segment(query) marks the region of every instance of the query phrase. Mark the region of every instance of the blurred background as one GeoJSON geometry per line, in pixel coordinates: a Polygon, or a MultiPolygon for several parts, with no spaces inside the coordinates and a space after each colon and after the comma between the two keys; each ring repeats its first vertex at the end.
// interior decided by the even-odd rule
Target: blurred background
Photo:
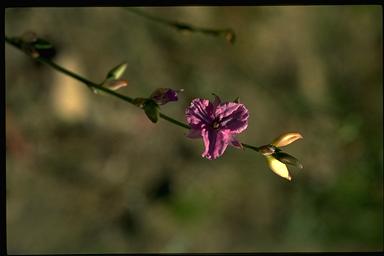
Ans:
{"type": "Polygon", "coordinates": [[[5,45],[7,228],[8,253],[198,252],[383,251],[383,140],[382,10],[380,6],[305,6],[257,7],[135,7],[152,15],[210,28],[233,28],[237,37],[233,46],[223,38],[196,33],[183,33],[120,8],[11,8],[5,10],[5,35],[18,37],[26,31],[33,31],[53,44],[57,50],[52,60],[96,82],[101,82],[110,69],[125,60],[129,65],[124,76],[130,84],[118,92],[134,97],[147,96],[159,86],[185,90],[179,101],[162,106],[163,112],[184,122],[184,111],[194,97],[212,98],[211,93],[216,93],[226,102],[239,96],[250,112],[249,127],[238,138],[245,143],[260,145],[268,143],[283,132],[298,131],[305,137],[284,149],[302,161],[304,170],[290,169],[293,179],[290,183],[269,170],[262,156],[253,151],[228,148],[222,157],[213,161],[202,159],[203,141],[185,138],[186,130],[161,120],[156,124],[151,123],[140,109],[111,96],[93,94],[82,84],[32,59],[10,45],[5,45]]]}

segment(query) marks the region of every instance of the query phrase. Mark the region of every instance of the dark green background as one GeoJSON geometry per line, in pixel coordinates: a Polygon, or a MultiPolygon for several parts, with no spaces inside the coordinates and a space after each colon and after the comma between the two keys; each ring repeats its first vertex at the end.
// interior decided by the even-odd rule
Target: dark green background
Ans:
{"type": "Polygon", "coordinates": [[[58,48],[54,60],[96,82],[100,82],[111,68],[125,60],[129,65],[124,77],[129,80],[129,86],[118,91],[131,96],[147,96],[158,87],[185,88],[179,102],[162,106],[162,111],[184,121],[184,109],[194,97],[211,98],[212,91],[225,100],[232,100],[238,96],[250,111],[249,128],[238,137],[243,142],[255,145],[268,143],[282,132],[299,131],[305,138],[286,147],[286,151],[300,159],[304,166],[303,170],[290,169],[294,180],[288,182],[269,170],[263,157],[252,151],[229,148],[221,158],[211,161],[202,158],[203,146],[201,140],[190,140],[185,137],[186,130],[161,120],[153,125],[138,108],[107,95],[95,95],[82,85],[43,65],[39,64],[9,45],[5,45],[6,107],[7,244],[9,253],[94,253],[117,252],[235,252],[318,251],[383,251],[383,181],[382,10],[380,6],[305,6],[261,7],[182,7],[140,8],[151,14],[204,27],[233,28],[237,35],[237,42],[231,46],[224,38],[192,33],[181,33],[171,28],[148,20],[119,8],[18,8],[5,10],[5,32],[7,36],[18,36],[30,29],[51,42],[58,48]]]}

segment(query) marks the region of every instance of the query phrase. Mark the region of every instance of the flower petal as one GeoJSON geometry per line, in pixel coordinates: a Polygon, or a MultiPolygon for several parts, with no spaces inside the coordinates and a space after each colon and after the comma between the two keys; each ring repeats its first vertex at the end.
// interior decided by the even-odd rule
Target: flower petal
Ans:
{"type": "Polygon", "coordinates": [[[266,156],[267,162],[271,170],[278,175],[289,180],[291,180],[291,177],[285,164],[281,162],[272,156],[268,155],[270,156],[266,156]]]}
{"type": "Polygon", "coordinates": [[[193,128],[197,129],[201,129],[212,122],[213,118],[213,111],[214,109],[213,104],[206,99],[194,99],[186,110],[185,115],[186,113],[186,118],[189,125],[193,128]]]}
{"type": "Polygon", "coordinates": [[[203,129],[202,132],[203,139],[205,148],[205,150],[201,156],[211,160],[215,159],[222,155],[230,142],[231,138],[231,134],[228,132],[222,130],[208,129],[203,129]]]}
{"type": "Polygon", "coordinates": [[[248,121],[249,115],[247,108],[242,104],[231,102],[227,102],[229,103],[220,104],[217,108],[215,112],[215,116],[219,118],[220,125],[226,129],[228,129],[233,133],[237,134],[240,133],[246,129],[248,125],[248,121]]]}

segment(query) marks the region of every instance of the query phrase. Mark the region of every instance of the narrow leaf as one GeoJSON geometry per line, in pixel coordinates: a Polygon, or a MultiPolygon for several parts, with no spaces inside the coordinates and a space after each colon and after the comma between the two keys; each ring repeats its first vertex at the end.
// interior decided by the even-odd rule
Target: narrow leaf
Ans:
{"type": "Polygon", "coordinates": [[[174,90],[170,88],[157,88],[149,97],[159,105],[163,105],[168,103],[169,102],[173,102],[178,100],[178,93],[184,90],[174,90]]]}

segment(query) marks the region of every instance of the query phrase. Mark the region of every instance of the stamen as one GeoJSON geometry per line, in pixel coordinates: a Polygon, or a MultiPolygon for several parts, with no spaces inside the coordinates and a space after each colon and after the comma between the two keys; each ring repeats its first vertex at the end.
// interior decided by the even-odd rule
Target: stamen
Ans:
{"type": "Polygon", "coordinates": [[[214,129],[218,129],[220,127],[220,123],[216,121],[214,121],[212,125],[212,126],[214,129]]]}

